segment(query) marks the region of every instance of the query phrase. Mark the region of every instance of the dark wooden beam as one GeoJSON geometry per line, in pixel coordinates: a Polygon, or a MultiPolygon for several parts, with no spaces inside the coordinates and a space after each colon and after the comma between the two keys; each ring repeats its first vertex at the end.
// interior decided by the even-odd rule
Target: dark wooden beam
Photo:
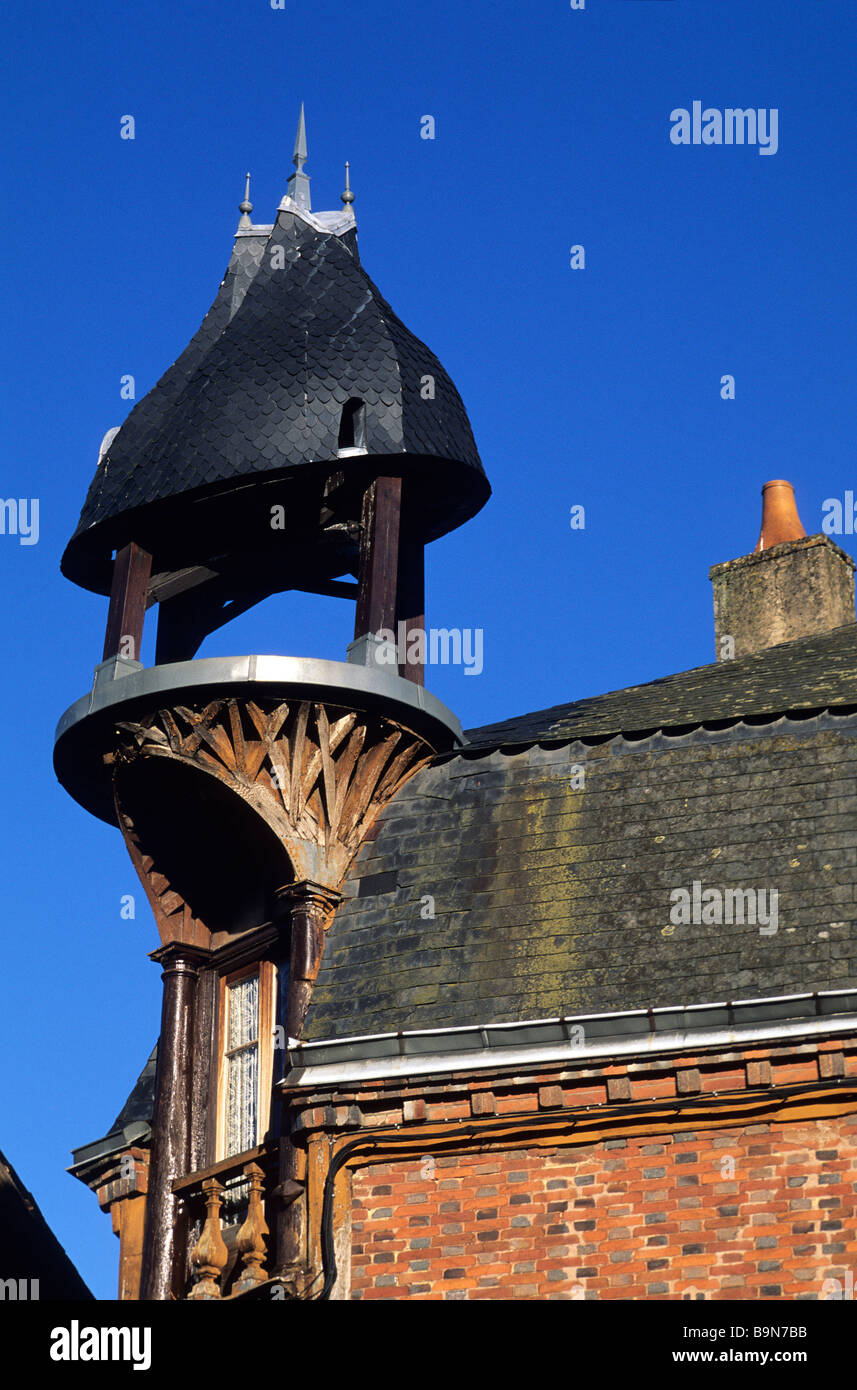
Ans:
{"type": "Polygon", "coordinates": [[[172,1183],[186,1174],[191,1166],[191,1095],[192,1089],[194,1018],[200,956],[180,944],[173,944],[152,954],[163,966],[164,991],[158,1048],[150,1166],[142,1262],[141,1297],[145,1302],[184,1297],[186,1261],[186,1231],[172,1183]]]}
{"type": "Polygon", "coordinates": [[[399,533],[402,487],[402,479],[395,477],[379,477],[368,486],[363,499],[359,574],[355,624],[355,640],[381,629],[395,630],[399,553],[399,533]]]}
{"type": "Polygon", "coordinates": [[[151,555],[132,541],[117,553],[114,563],[113,576],[102,660],[121,655],[139,662],[152,561],[151,555]]]}
{"type": "Polygon", "coordinates": [[[327,596],[355,599],[359,596],[359,585],[350,581],[345,581],[332,579],[298,585],[294,586],[298,591],[327,596]]]}
{"type": "MultiPolygon", "coordinates": [[[[301,1038],[314,985],[322,959],[327,932],[341,898],[341,894],[316,884],[305,881],[289,885],[279,897],[289,916],[291,942],[285,1025],[287,1038],[301,1038]]],[[[287,1108],[284,1118],[284,1130],[280,1142],[278,1190],[281,1200],[276,1221],[274,1259],[274,1269],[296,1296],[301,1283],[301,1267],[305,1261],[307,1209],[304,1202],[291,1200],[300,1190],[305,1173],[305,1158],[293,1143],[291,1136],[291,1116],[287,1108]]]]}
{"type": "Polygon", "coordinates": [[[265,584],[235,593],[235,586],[226,578],[215,575],[205,581],[162,602],[159,607],[155,662],[159,665],[192,659],[205,637],[268,596],[269,590],[265,584]]]}
{"type": "Polygon", "coordinates": [[[240,566],[232,564],[221,574],[200,567],[181,576],[165,576],[171,582],[167,587],[158,579],[155,590],[160,600],[155,661],[158,665],[192,659],[205,637],[271,595],[289,590],[356,599],[359,591],[357,583],[316,577],[306,567],[279,574],[274,566],[263,567],[247,582],[241,577],[240,566]]]}
{"type": "Polygon", "coordinates": [[[407,527],[403,533],[400,544],[396,608],[396,632],[398,637],[400,623],[405,623],[405,640],[404,661],[399,667],[399,675],[419,685],[425,684],[424,661],[410,661],[408,654],[408,637],[413,629],[425,630],[424,544],[414,529],[407,527]]]}

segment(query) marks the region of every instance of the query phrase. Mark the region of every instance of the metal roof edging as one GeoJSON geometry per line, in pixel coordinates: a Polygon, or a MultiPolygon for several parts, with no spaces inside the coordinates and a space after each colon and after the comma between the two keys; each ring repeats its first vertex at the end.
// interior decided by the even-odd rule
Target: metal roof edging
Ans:
{"type": "Polygon", "coordinates": [[[832,1015],[786,1023],[666,1032],[660,1035],[652,1033],[622,1040],[616,1039],[590,1044],[539,1044],[514,1048],[488,1048],[458,1052],[361,1059],[293,1068],[277,1085],[288,1089],[318,1087],[409,1077],[576,1061],[604,1057],[651,1056],[673,1051],[701,1050],[712,1047],[857,1032],[857,1012],[846,1015],[832,1015]]]}

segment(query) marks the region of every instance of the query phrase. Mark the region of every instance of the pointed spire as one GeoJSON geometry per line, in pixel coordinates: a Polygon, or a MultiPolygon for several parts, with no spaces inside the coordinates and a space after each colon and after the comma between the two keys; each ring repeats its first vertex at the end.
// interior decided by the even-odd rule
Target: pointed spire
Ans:
{"type": "Polygon", "coordinates": [[[304,104],[302,101],[293,157],[293,162],[298,172],[302,172],[304,164],[307,158],[307,151],[304,104]]]}
{"type": "Polygon", "coordinates": [[[309,178],[302,170],[307,158],[307,148],[304,105],[302,101],[293,157],[295,171],[288,180],[287,187],[287,194],[298,206],[307,211],[311,210],[309,178]]]}
{"type": "Polygon", "coordinates": [[[345,178],[346,184],[345,189],[341,195],[341,200],[347,210],[354,201],[354,194],[351,190],[350,185],[350,163],[346,160],[345,167],[345,178]]]}
{"type": "Polygon", "coordinates": [[[246,178],[246,183],[244,199],[239,205],[239,210],[242,215],[239,224],[239,229],[244,228],[248,228],[252,226],[250,215],[253,210],[253,206],[249,199],[251,173],[247,171],[246,178]]]}

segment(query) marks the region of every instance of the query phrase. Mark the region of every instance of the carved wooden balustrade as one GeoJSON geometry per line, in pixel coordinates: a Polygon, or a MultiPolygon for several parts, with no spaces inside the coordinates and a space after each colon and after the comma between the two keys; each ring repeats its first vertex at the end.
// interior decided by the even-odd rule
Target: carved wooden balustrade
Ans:
{"type": "Polygon", "coordinates": [[[190,1286],[186,1295],[187,1300],[212,1300],[238,1297],[251,1292],[268,1281],[269,1275],[265,1267],[271,1257],[268,1238],[270,1234],[266,1211],[275,1179],[277,1155],[274,1149],[260,1147],[174,1182],[173,1187],[189,1218],[190,1239],[188,1257],[190,1286]],[[229,1222],[229,1214],[239,1211],[244,1219],[229,1222]]]}

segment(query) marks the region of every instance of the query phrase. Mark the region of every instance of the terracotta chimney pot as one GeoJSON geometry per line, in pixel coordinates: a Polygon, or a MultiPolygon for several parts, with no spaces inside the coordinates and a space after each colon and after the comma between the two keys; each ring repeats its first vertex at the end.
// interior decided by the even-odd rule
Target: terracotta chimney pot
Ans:
{"type": "Polygon", "coordinates": [[[762,551],[773,546],[805,537],[806,533],[798,514],[792,484],[784,480],[772,480],[763,485],[762,492],[763,503],[761,531],[754,553],[762,551]]]}
{"type": "Polygon", "coordinates": [[[777,645],[855,623],[855,561],[825,534],[807,536],[798,516],[792,485],[784,480],[773,480],[763,485],[762,531],[753,553],[713,566],[709,572],[713,587],[717,660],[724,661],[755,654],[777,645]]]}

